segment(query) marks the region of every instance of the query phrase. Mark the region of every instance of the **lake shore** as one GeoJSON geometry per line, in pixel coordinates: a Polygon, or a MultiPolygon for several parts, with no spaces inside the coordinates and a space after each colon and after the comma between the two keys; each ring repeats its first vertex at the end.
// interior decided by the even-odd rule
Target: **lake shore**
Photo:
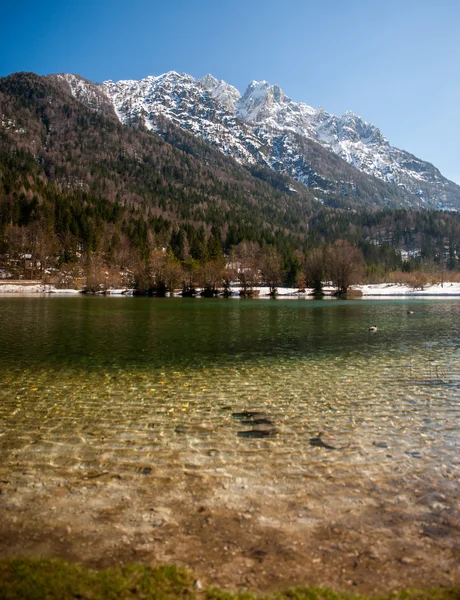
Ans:
{"type": "Polygon", "coordinates": [[[394,484],[394,477],[383,477],[378,480],[327,475],[323,481],[306,473],[282,482],[273,477],[264,482],[257,474],[246,473],[244,477],[221,476],[222,467],[199,469],[187,465],[172,471],[140,469],[136,475],[107,469],[80,469],[72,473],[48,468],[20,472],[4,468],[0,470],[3,518],[0,527],[0,557],[57,558],[98,569],[136,563],[153,566],[171,564],[191,569],[205,586],[216,586],[224,590],[266,593],[297,586],[311,585],[370,595],[385,594],[406,588],[446,588],[459,585],[458,551],[455,540],[458,518],[454,480],[449,478],[439,490],[423,484],[414,491],[413,480],[398,481],[398,492],[391,501],[383,499],[394,484]]]}
{"type": "MultiPolygon", "coordinates": [[[[406,284],[388,283],[357,285],[352,286],[351,290],[362,294],[366,298],[387,298],[396,297],[413,298],[460,297],[460,282],[445,282],[431,285],[426,285],[421,289],[415,289],[411,286],[406,284]]],[[[0,295],[13,294],[23,295],[36,294],[78,295],[82,293],[82,289],[59,289],[52,285],[46,285],[38,281],[19,281],[9,282],[0,280],[0,295]]],[[[303,293],[295,288],[278,287],[277,296],[285,298],[313,298],[313,289],[306,289],[303,293]]],[[[108,289],[106,293],[113,296],[132,295],[132,291],[123,288],[117,289],[108,289]]],[[[259,286],[254,288],[258,298],[270,298],[269,287],[259,286]]],[[[332,286],[324,286],[325,298],[333,297],[335,290],[332,286]]],[[[232,290],[232,297],[239,297],[239,288],[235,286],[232,290]]]]}

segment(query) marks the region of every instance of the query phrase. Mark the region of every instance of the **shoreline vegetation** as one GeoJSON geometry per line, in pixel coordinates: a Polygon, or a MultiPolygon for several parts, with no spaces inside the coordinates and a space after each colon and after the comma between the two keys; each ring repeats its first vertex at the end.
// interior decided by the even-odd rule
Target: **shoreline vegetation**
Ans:
{"type": "Polygon", "coordinates": [[[437,262],[408,260],[395,263],[390,261],[384,266],[366,260],[361,249],[343,238],[304,253],[297,251],[289,256],[279,252],[274,245],[261,246],[255,242],[243,241],[224,252],[217,234],[211,239],[203,256],[195,258],[188,248],[180,252],[167,245],[151,249],[142,255],[134,256],[126,248],[126,257],[110,257],[107,252],[93,252],[85,255],[77,251],[63,257],[45,252],[19,252],[0,255],[0,291],[7,292],[21,291],[21,286],[27,286],[28,291],[49,292],[68,290],[92,294],[114,294],[118,290],[130,295],[162,297],[166,296],[203,297],[233,296],[250,297],[279,296],[356,298],[362,296],[387,295],[460,295],[460,273],[455,262],[446,260],[444,256],[437,262]]]}
{"type": "MultiPolygon", "coordinates": [[[[363,600],[374,597],[354,594],[349,592],[333,591],[327,588],[309,586],[286,589],[267,594],[262,594],[247,590],[233,592],[220,590],[213,587],[208,587],[190,571],[173,566],[151,566],[132,564],[110,569],[96,571],[80,565],[67,563],[60,560],[49,560],[12,558],[14,559],[0,559],[0,596],[6,600],[32,600],[44,598],[51,600],[64,600],[78,598],[82,600],[129,600],[135,598],[149,600],[187,598],[191,600],[363,600]]],[[[423,590],[409,589],[378,596],[379,600],[457,600],[460,596],[460,588],[453,587],[444,589],[438,588],[423,590]]]]}

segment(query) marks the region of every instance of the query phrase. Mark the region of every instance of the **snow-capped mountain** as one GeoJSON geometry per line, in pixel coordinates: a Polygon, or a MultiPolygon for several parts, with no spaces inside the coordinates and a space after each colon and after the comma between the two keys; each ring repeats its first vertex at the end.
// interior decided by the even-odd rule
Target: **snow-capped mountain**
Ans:
{"type": "MultiPolygon", "coordinates": [[[[180,75],[172,71],[157,77],[148,77],[140,81],[104,82],[103,88],[113,104],[119,119],[126,124],[142,123],[146,128],[157,131],[159,117],[163,117],[193,134],[201,137],[204,141],[217,147],[226,154],[243,163],[253,163],[260,159],[256,150],[261,143],[251,132],[251,128],[238,121],[236,114],[226,106],[232,104],[236,89],[227,89],[216,81],[212,92],[189,75],[180,75]]],[[[206,81],[211,82],[209,77],[206,81]]]]}
{"type": "MultiPolygon", "coordinates": [[[[354,169],[346,168],[337,157],[361,172],[396,187],[397,200],[392,202],[401,206],[414,207],[460,209],[460,187],[446,179],[434,166],[390,145],[379,129],[349,111],[339,117],[296,101],[285,95],[279,86],[255,81],[251,82],[242,96],[234,87],[207,74],[200,81],[188,75],[171,71],[162,75],[139,80],[106,81],[95,90],[88,84],[87,103],[95,107],[100,100],[98,93],[105,95],[113,105],[120,121],[128,125],[142,125],[149,129],[160,133],[162,120],[166,119],[195,135],[245,165],[263,165],[290,176],[305,185],[315,189],[320,197],[327,200],[327,195],[342,189],[343,196],[354,193],[358,177],[354,169]]],[[[84,95],[84,85],[79,77],[65,75],[73,93],[80,101],[84,95]]]]}
{"type": "Polygon", "coordinates": [[[221,80],[219,81],[211,75],[209,74],[201,78],[200,82],[204,88],[210,91],[212,96],[222,105],[231,112],[235,112],[237,102],[238,102],[241,96],[240,92],[234,87],[221,80]]]}

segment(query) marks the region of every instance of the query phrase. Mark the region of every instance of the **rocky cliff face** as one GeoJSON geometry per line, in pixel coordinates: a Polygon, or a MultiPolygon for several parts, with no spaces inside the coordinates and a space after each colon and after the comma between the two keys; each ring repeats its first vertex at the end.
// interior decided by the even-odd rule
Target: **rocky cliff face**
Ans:
{"type": "Polygon", "coordinates": [[[379,129],[349,111],[339,117],[291,99],[285,95],[279,86],[264,82],[251,82],[242,96],[234,87],[209,75],[199,80],[188,75],[169,72],[156,77],[148,77],[142,80],[108,81],[98,86],[72,76],[65,76],[75,96],[93,106],[103,105],[103,96],[112,104],[121,122],[130,125],[142,125],[151,130],[158,131],[161,120],[166,119],[197,136],[244,165],[253,167],[260,165],[290,176],[318,192],[318,197],[326,201],[329,194],[341,189],[344,197],[354,194],[361,181],[357,171],[389,184],[384,200],[380,192],[379,205],[448,209],[460,209],[460,187],[446,179],[434,166],[417,158],[411,154],[391,146],[379,129]]]}

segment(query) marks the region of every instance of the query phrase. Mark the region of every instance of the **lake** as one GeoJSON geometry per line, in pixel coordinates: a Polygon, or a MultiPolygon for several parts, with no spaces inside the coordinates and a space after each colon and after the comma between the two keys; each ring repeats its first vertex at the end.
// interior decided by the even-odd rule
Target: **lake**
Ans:
{"type": "Polygon", "coordinates": [[[171,562],[205,570],[208,580],[227,587],[269,589],[288,583],[317,583],[361,591],[386,591],[407,585],[451,585],[459,581],[460,351],[460,302],[456,300],[364,300],[348,301],[69,297],[0,297],[0,512],[0,553],[64,557],[102,566],[130,560],[171,562]]]}

